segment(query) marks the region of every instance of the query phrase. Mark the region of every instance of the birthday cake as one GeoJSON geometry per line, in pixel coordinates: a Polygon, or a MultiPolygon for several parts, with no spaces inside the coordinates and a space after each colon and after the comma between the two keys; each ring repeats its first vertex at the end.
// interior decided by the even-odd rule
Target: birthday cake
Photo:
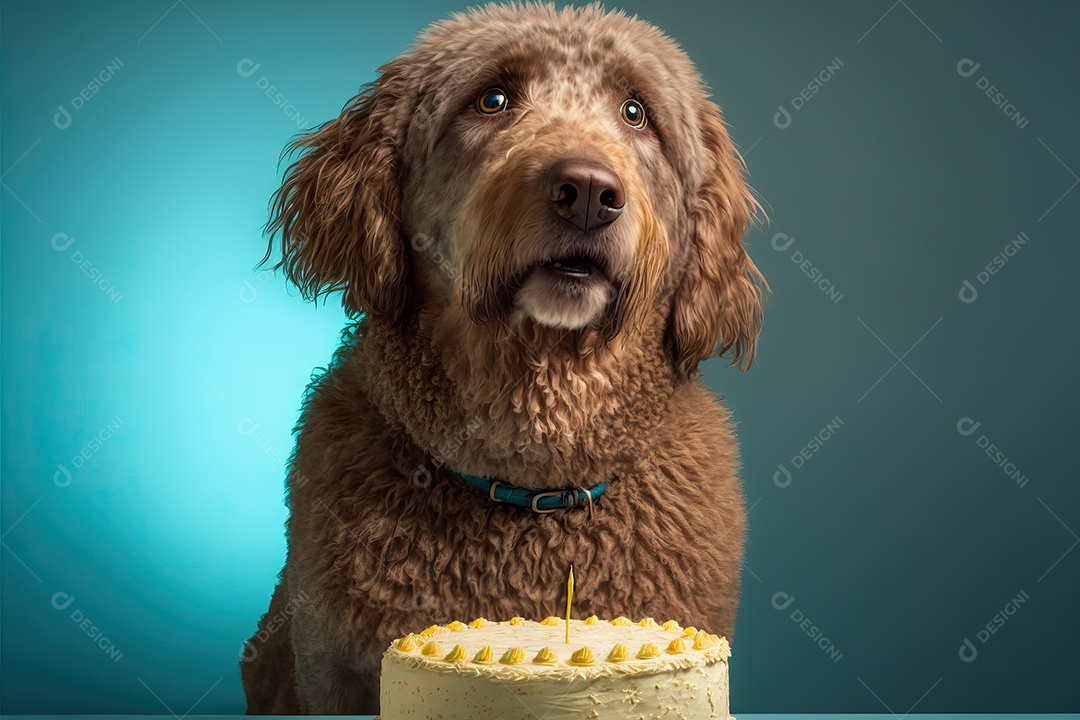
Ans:
{"type": "Polygon", "coordinates": [[[622,617],[607,622],[592,616],[582,621],[547,617],[542,623],[516,618],[500,623],[478,618],[467,625],[457,621],[396,639],[383,655],[381,681],[381,720],[474,720],[478,718],[505,720],[568,720],[648,718],[728,720],[728,671],[729,645],[727,639],[671,621],[660,624],[649,617],[637,623],[622,617]]]}

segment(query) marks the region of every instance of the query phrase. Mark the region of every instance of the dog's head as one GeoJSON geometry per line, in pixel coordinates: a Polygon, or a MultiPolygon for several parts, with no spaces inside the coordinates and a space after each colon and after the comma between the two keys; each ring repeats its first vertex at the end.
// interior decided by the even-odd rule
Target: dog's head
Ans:
{"type": "Polygon", "coordinates": [[[299,152],[272,204],[271,237],[281,236],[281,267],[308,298],[339,289],[348,312],[391,323],[419,310],[456,310],[473,323],[528,324],[570,335],[592,334],[607,339],[662,324],[675,369],[686,375],[703,359],[732,350],[734,361],[751,362],[761,321],[762,278],[744,250],[741,237],[758,206],[744,180],[744,166],[696,70],[676,44],[648,23],[598,9],[490,6],[431,26],[412,50],[383,66],[380,78],[356,96],[336,119],[292,143],[299,152]]]}

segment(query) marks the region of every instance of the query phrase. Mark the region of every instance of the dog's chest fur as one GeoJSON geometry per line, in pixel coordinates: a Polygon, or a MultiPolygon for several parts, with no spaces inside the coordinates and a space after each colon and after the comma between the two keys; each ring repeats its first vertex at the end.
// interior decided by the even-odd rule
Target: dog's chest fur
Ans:
{"type": "MultiPolygon", "coordinates": [[[[365,651],[376,657],[391,639],[439,621],[522,616],[539,619],[564,609],[566,573],[573,563],[577,582],[575,615],[671,618],[730,634],[734,613],[731,588],[737,587],[743,534],[742,497],[735,479],[735,445],[725,414],[698,386],[666,387],[651,373],[612,372],[594,387],[586,377],[565,408],[548,403],[547,394],[516,386],[493,396],[469,395],[449,376],[445,359],[403,333],[371,328],[357,346],[343,348],[330,371],[313,387],[307,398],[290,480],[290,553],[287,582],[311,597],[325,627],[339,626],[352,637],[361,664],[365,651]],[[496,505],[460,480],[449,467],[515,481],[518,469],[531,468],[534,478],[551,478],[546,488],[609,482],[609,491],[596,503],[591,519],[583,507],[540,516],[526,509],[496,505]],[[558,423],[579,424],[570,438],[559,433],[558,423]],[[549,418],[539,429],[526,420],[539,414],[549,418]],[[603,390],[603,402],[588,395],[595,387],[603,390]]],[[[551,387],[562,368],[548,364],[539,377],[551,387]]],[[[519,379],[536,383],[537,375],[519,379]]]]}

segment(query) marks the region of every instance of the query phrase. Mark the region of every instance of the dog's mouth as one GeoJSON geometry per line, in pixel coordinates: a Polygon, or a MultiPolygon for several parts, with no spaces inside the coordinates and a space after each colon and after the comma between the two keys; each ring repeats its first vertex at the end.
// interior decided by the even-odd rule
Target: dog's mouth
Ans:
{"type": "Polygon", "coordinates": [[[608,281],[605,265],[601,259],[587,255],[572,255],[552,259],[539,263],[538,266],[558,277],[570,280],[586,282],[592,280],[608,281]]]}
{"type": "Polygon", "coordinates": [[[513,304],[525,312],[536,322],[543,326],[568,330],[595,326],[603,321],[612,308],[612,301],[619,293],[617,278],[608,274],[612,269],[601,253],[576,248],[568,250],[565,255],[556,255],[535,261],[525,269],[513,292],[513,304]]]}

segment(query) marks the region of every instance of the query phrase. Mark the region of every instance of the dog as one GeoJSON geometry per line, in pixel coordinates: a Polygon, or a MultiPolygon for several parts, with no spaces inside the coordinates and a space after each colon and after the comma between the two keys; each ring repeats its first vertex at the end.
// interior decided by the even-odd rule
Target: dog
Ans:
{"type": "Polygon", "coordinates": [[[333,360],[305,392],[288,474],[287,558],[265,616],[244,649],[241,671],[249,713],[368,714],[378,712],[380,657],[394,638],[454,619],[559,616],[571,563],[576,577],[575,616],[672,619],[732,637],[738,601],[746,516],[731,415],[700,380],[699,362],[720,355],[746,370],[754,357],[768,286],[746,252],[741,236],[761,212],[719,109],[687,55],[658,28],[618,11],[531,5],[488,5],[434,24],[345,106],[339,117],[293,141],[293,161],[273,199],[266,261],[279,248],[282,273],[310,300],[339,291],[350,320],[333,360]]]}

